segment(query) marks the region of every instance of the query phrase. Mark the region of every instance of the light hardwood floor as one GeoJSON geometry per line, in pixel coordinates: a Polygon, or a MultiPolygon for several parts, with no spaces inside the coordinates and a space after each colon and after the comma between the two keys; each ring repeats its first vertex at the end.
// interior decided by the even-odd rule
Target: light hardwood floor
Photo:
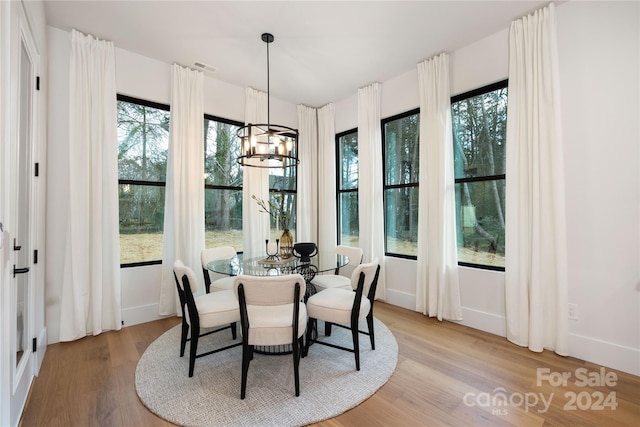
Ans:
{"type": "MultiPolygon", "coordinates": [[[[375,314],[393,333],[399,345],[398,365],[390,380],[370,398],[357,407],[335,418],[318,423],[314,427],[369,426],[639,426],[640,422],[640,378],[569,357],[561,357],[551,352],[534,353],[509,343],[506,339],[448,322],[441,322],[401,308],[378,302],[375,306],[375,314]],[[538,373],[541,368],[553,379],[569,373],[566,386],[553,386],[538,373]],[[509,401],[505,406],[492,406],[490,402],[502,393],[509,401]],[[615,385],[593,386],[594,381],[607,379],[610,384],[615,380],[615,385]],[[536,397],[539,403],[526,409],[524,401],[535,402],[536,397]],[[592,385],[581,386],[585,376],[592,385]],[[550,403],[547,408],[541,399],[550,403]]],[[[135,391],[134,378],[136,363],[148,345],[165,331],[180,322],[176,317],[134,326],[69,343],[60,343],[49,346],[39,375],[35,381],[21,421],[21,426],[172,426],[150,412],[140,403],[135,391]]]]}

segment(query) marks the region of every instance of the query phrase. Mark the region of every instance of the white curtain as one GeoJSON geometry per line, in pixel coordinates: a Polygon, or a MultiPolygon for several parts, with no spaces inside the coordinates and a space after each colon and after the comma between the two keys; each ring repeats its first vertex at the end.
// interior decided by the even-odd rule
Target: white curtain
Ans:
{"type": "MultiPolygon", "coordinates": [[[[243,253],[245,258],[261,256],[265,254],[265,240],[270,238],[270,217],[265,213],[260,212],[256,201],[252,199],[253,195],[267,202],[269,198],[269,178],[268,169],[255,167],[243,167],[243,253]]],[[[268,106],[267,93],[250,88],[246,88],[245,111],[245,124],[265,124],[268,120],[268,106]]]]}
{"type": "Polygon", "coordinates": [[[509,36],[509,67],[506,172],[506,264],[505,278],[507,337],[510,341],[535,351],[541,351],[545,348],[552,349],[562,355],[568,355],[566,232],[563,157],[561,128],[555,6],[551,5],[512,23],[509,36]]]}
{"type": "Polygon", "coordinates": [[[318,237],[317,244],[319,248],[324,249],[334,248],[337,243],[336,204],[336,166],[335,153],[336,149],[335,144],[335,109],[333,104],[328,104],[318,110],[318,237]]]}
{"type": "Polygon", "coordinates": [[[73,30],[71,34],[71,44],[69,86],[69,186],[66,192],[69,196],[61,302],[60,341],[69,341],[81,338],[91,334],[96,335],[105,330],[119,330],[121,326],[121,297],[119,236],[117,112],[114,46],[112,42],[102,41],[73,30]]]}
{"type": "MultiPolygon", "coordinates": [[[[171,92],[169,146],[167,162],[163,243],[162,282],[160,298],[160,314],[166,315],[180,312],[173,270],[174,260],[179,259],[195,271],[201,271],[200,253],[205,246],[204,235],[204,87],[202,72],[193,70],[174,64],[171,70],[171,92]]],[[[199,290],[204,289],[202,274],[196,276],[199,290]]]]}
{"type": "Polygon", "coordinates": [[[416,287],[416,310],[439,319],[458,320],[462,319],[459,286],[456,229],[456,212],[454,178],[454,169],[449,78],[449,56],[444,53],[418,64],[420,107],[420,167],[419,210],[416,287]]]}
{"type": "Polygon", "coordinates": [[[300,161],[297,171],[297,203],[296,242],[317,242],[318,194],[318,126],[317,109],[302,105],[297,105],[299,134],[298,153],[300,161]]]}
{"type": "Polygon", "coordinates": [[[380,299],[386,298],[385,270],[384,265],[384,238],[382,157],[381,114],[380,110],[382,85],[376,82],[358,90],[358,141],[359,175],[358,197],[359,215],[359,239],[360,245],[363,250],[363,259],[369,262],[378,257],[381,261],[381,267],[376,295],[380,299]]]}

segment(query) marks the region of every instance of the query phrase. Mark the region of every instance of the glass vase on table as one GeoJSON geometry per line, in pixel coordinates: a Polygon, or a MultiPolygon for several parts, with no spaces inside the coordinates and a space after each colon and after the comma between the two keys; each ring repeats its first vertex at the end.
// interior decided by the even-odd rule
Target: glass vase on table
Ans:
{"type": "Polygon", "coordinates": [[[293,243],[294,245],[293,237],[289,229],[285,228],[282,235],[280,239],[280,256],[284,259],[290,259],[293,255],[293,243]]]}
{"type": "Polygon", "coordinates": [[[267,260],[275,261],[279,261],[281,259],[278,257],[279,247],[279,239],[276,239],[276,240],[275,244],[269,242],[269,238],[265,240],[266,248],[267,260]]]}

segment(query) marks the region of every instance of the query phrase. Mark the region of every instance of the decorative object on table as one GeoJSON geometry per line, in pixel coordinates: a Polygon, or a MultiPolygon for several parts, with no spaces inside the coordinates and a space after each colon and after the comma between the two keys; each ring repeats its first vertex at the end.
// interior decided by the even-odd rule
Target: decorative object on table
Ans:
{"type": "MultiPolygon", "coordinates": [[[[152,412],[164,419],[178,425],[208,427],[233,426],[304,426],[337,416],[361,404],[385,384],[393,373],[398,361],[398,344],[390,330],[376,317],[375,322],[376,350],[372,352],[366,344],[361,350],[361,357],[366,361],[358,372],[353,369],[353,354],[317,344],[301,362],[301,393],[299,397],[293,397],[293,375],[290,357],[255,355],[250,369],[260,370],[265,375],[250,375],[246,400],[239,399],[240,375],[242,348],[238,347],[198,360],[194,379],[185,375],[186,359],[177,357],[176,344],[180,339],[180,324],[170,329],[149,345],[138,362],[135,372],[135,389],[142,403],[152,412]]],[[[200,339],[201,347],[223,347],[234,342],[229,334],[214,334],[200,339]]],[[[330,339],[341,345],[348,345],[353,341],[349,331],[335,327],[330,339]]]]}
{"type": "Polygon", "coordinates": [[[287,259],[292,257],[294,239],[289,229],[290,215],[285,206],[285,197],[283,193],[276,193],[274,196],[275,201],[270,200],[266,201],[253,195],[251,197],[255,200],[259,207],[260,212],[268,214],[276,222],[276,230],[278,230],[280,225],[284,228],[281,238],[280,239],[279,254],[282,259],[287,259]]]}
{"type": "Polygon", "coordinates": [[[291,258],[293,256],[293,252],[294,242],[293,237],[289,229],[285,228],[282,235],[280,239],[281,242],[280,247],[280,256],[285,259],[291,258]]]}
{"type": "Polygon", "coordinates": [[[310,263],[310,258],[316,255],[318,251],[316,243],[311,242],[298,242],[293,245],[293,256],[299,258],[301,263],[310,263]]]}
{"type": "Polygon", "coordinates": [[[270,244],[268,239],[265,240],[266,246],[266,250],[267,256],[266,260],[275,261],[281,260],[278,256],[279,248],[279,239],[276,239],[276,241],[275,245],[272,243],[270,244]]]}
{"type": "Polygon", "coordinates": [[[298,146],[298,130],[285,126],[270,123],[269,51],[269,44],[274,41],[274,36],[269,33],[262,33],[261,38],[267,45],[267,124],[248,124],[240,128],[237,133],[241,143],[241,154],[237,160],[240,165],[263,168],[285,168],[299,165],[299,160],[297,156],[298,146]]]}

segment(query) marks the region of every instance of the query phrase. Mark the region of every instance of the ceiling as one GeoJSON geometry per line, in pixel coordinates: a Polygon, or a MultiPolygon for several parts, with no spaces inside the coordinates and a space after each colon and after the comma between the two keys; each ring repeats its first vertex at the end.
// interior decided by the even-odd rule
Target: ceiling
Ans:
{"type": "Polygon", "coordinates": [[[300,103],[317,107],[353,96],[358,88],[375,81],[384,81],[414,69],[417,63],[442,52],[451,52],[508,27],[511,21],[546,5],[547,1],[134,1],[68,1],[44,0],[47,25],[69,31],[73,28],[102,39],[112,40],[117,47],[168,63],[176,63],[191,67],[198,62],[214,67],[216,72],[205,71],[206,75],[239,86],[267,90],[267,45],[261,39],[262,32],[271,32],[276,38],[270,45],[270,95],[296,104],[300,103]]]}

